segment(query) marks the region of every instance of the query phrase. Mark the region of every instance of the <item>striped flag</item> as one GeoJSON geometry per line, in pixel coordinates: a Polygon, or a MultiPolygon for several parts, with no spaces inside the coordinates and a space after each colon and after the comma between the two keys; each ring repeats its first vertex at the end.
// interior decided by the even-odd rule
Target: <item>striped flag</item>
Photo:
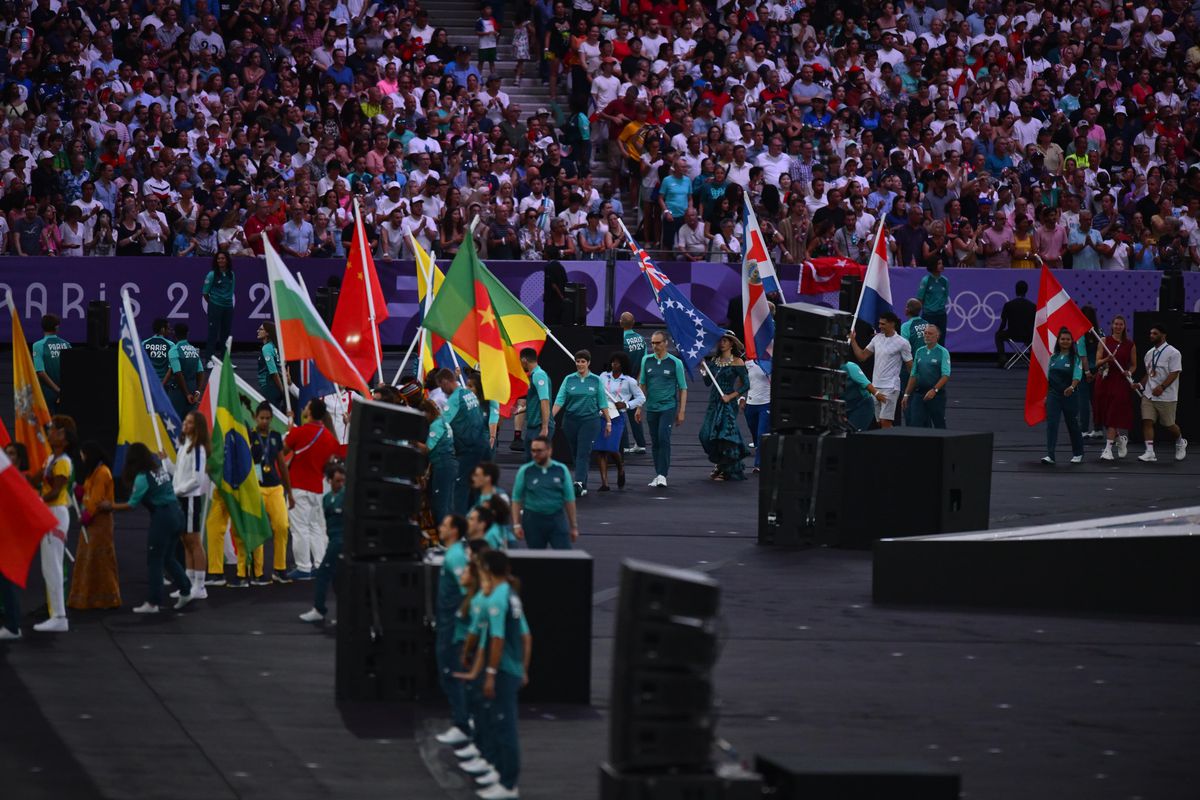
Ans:
{"type": "Polygon", "coordinates": [[[875,240],[867,267],[855,317],[864,321],[874,327],[882,313],[893,311],[892,297],[889,274],[886,226],[881,219],[877,230],[875,240]]]}
{"type": "Polygon", "coordinates": [[[776,271],[755,214],[751,206],[748,194],[744,194],[744,222],[746,245],[744,249],[743,273],[746,269],[746,264],[752,261],[756,263],[756,267],[765,294],[777,293],[782,301],[786,303],[776,271]]]}
{"type": "Polygon", "coordinates": [[[1045,402],[1048,389],[1048,375],[1051,356],[1055,349],[1060,331],[1065,328],[1070,332],[1073,339],[1077,339],[1092,328],[1091,323],[1047,268],[1042,266],[1035,321],[1035,328],[1031,349],[1033,356],[1030,362],[1026,391],[1025,410],[1025,419],[1028,425],[1035,425],[1046,419],[1045,402]]]}

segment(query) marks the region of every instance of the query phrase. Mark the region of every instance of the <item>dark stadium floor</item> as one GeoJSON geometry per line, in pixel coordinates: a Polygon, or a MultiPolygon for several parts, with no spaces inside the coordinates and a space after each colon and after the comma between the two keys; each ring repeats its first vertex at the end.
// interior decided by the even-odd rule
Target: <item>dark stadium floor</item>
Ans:
{"type": "MultiPolygon", "coordinates": [[[[1193,758],[1200,743],[1200,625],[1192,621],[872,607],[869,553],[832,550],[782,551],[756,546],[755,482],[713,484],[695,435],[704,409],[696,391],[686,426],[677,436],[671,489],[649,490],[649,456],[633,458],[627,491],[591,495],[581,502],[582,546],[595,557],[593,707],[524,707],[522,796],[536,800],[597,798],[596,764],[604,758],[616,575],[620,559],[629,556],[704,570],[722,582],[725,644],[717,670],[722,736],[745,758],[759,751],[784,758],[913,761],[963,772],[964,798],[1000,800],[1078,797],[1093,800],[1195,798],[1193,758]]],[[[343,714],[333,702],[333,638],[294,619],[309,606],[310,584],[242,590],[215,589],[186,613],[142,620],[127,612],[144,594],[144,516],[123,517],[117,535],[127,609],[117,613],[73,613],[71,634],[52,638],[35,634],[0,650],[0,775],[3,797],[218,798],[467,798],[470,794],[428,735],[445,724],[436,707],[415,712],[391,707],[343,714]]],[[[1024,373],[956,365],[949,416],[950,427],[996,431],[991,522],[999,528],[1194,504],[1200,487],[1200,451],[1183,463],[1101,465],[1093,444],[1082,467],[1040,468],[1042,429],[1026,429],[1021,418],[1024,373]]],[[[36,621],[40,579],[35,568],[27,595],[26,621],[36,621]]],[[[8,397],[8,357],[0,359],[0,396],[8,397]]],[[[871,476],[863,475],[862,498],[869,502],[871,476]]]]}

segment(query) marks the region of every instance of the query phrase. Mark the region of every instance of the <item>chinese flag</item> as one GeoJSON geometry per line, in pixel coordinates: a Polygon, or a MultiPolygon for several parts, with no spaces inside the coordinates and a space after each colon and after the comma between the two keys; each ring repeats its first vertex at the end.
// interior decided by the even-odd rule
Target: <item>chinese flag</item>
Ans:
{"type": "Polygon", "coordinates": [[[381,344],[378,327],[389,315],[365,233],[360,211],[356,205],[355,229],[331,329],[331,333],[368,385],[376,372],[381,356],[381,344]]]}

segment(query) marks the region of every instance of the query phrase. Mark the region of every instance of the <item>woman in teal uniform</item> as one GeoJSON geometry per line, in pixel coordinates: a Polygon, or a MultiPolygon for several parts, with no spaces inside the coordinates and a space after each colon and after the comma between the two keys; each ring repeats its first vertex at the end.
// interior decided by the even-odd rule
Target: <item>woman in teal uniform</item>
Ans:
{"type": "Polygon", "coordinates": [[[267,401],[282,412],[285,408],[284,395],[284,387],[281,374],[281,363],[276,343],[277,341],[276,328],[273,322],[262,322],[256,333],[261,346],[257,367],[257,378],[259,389],[267,401]]]}
{"type": "Polygon", "coordinates": [[[905,421],[914,428],[935,428],[942,429],[946,427],[945,419],[946,399],[944,389],[951,372],[951,361],[949,352],[941,345],[937,343],[940,331],[934,323],[928,323],[923,332],[924,346],[913,352],[912,370],[903,395],[902,408],[908,415],[905,421]]]}
{"type": "Polygon", "coordinates": [[[859,366],[850,360],[843,363],[843,370],[847,375],[841,398],[844,404],[847,421],[852,431],[863,431],[869,429],[876,419],[877,406],[888,398],[886,394],[876,389],[859,366]]]}
{"type": "Polygon", "coordinates": [[[439,520],[439,540],[446,548],[439,573],[436,604],[436,659],[440,685],[449,702],[452,726],[436,736],[438,742],[445,745],[462,746],[470,742],[470,724],[464,684],[453,675],[460,669],[460,659],[456,645],[465,639],[465,623],[460,621],[459,611],[465,598],[463,580],[468,568],[469,556],[466,548],[467,534],[467,520],[460,515],[450,514],[439,520]],[[460,629],[463,633],[462,637],[457,637],[460,629]]]}
{"type": "Polygon", "coordinates": [[[467,543],[469,557],[468,568],[463,581],[466,597],[460,609],[460,616],[466,622],[466,633],[460,657],[464,672],[455,673],[455,677],[464,681],[468,712],[473,726],[473,743],[454,753],[465,760],[460,765],[461,770],[478,777],[495,773],[492,765],[496,762],[495,741],[489,726],[490,702],[483,694],[484,680],[483,661],[489,645],[488,626],[488,593],[492,588],[489,576],[481,565],[481,557],[491,549],[483,538],[471,538],[467,543]]]}
{"type": "Polygon", "coordinates": [[[429,431],[426,444],[428,449],[430,468],[429,488],[430,494],[430,505],[435,520],[440,522],[455,510],[455,492],[458,478],[459,466],[454,450],[454,435],[446,416],[442,414],[434,402],[426,398],[420,401],[420,408],[429,422],[429,431]]]}
{"type": "Polygon", "coordinates": [[[208,304],[208,332],[205,359],[224,356],[226,343],[231,333],[234,307],[235,281],[232,259],[227,252],[217,252],[213,257],[212,268],[205,278],[202,289],[202,295],[208,304]]]}
{"type": "Polygon", "coordinates": [[[498,428],[500,419],[499,402],[487,400],[484,394],[481,379],[478,372],[472,372],[467,375],[465,380],[468,388],[474,392],[479,401],[481,410],[485,411],[488,443],[483,460],[490,461],[494,458],[498,428]]]}
{"type": "Polygon", "coordinates": [[[1047,454],[1041,462],[1050,466],[1056,463],[1054,458],[1060,417],[1065,419],[1072,447],[1071,463],[1077,464],[1083,461],[1083,441],[1079,426],[1076,390],[1083,377],[1081,360],[1069,330],[1065,327],[1060,330],[1054,351],[1050,358],[1048,377],[1048,387],[1045,405],[1047,441],[1047,454]]]}
{"type": "Polygon", "coordinates": [[[191,601],[191,583],[183,567],[174,556],[175,544],[185,532],[185,523],[180,505],[175,495],[171,476],[165,464],[142,443],[133,443],[126,452],[122,480],[133,488],[127,503],[103,502],[100,510],[127,511],[143,504],[150,512],[151,518],[147,541],[147,562],[148,596],[146,602],[133,610],[135,614],[157,614],[163,602],[163,584],[161,577],[165,571],[180,593],[174,609],[181,609],[191,601]]]}
{"type": "Polygon", "coordinates": [[[711,480],[745,480],[742,459],[750,453],[743,439],[738,424],[739,399],[749,390],[749,377],[744,361],[736,354],[742,350],[741,344],[732,333],[727,332],[718,340],[715,357],[706,359],[702,367],[705,383],[711,386],[710,400],[699,434],[700,441],[709,459],[715,466],[710,476],[711,480]]]}
{"type": "Polygon", "coordinates": [[[611,421],[607,414],[608,402],[603,381],[599,376],[590,372],[591,354],[586,350],[580,350],[575,355],[577,372],[565,378],[559,389],[552,410],[553,417],[563,410],[563,431],[571,449],[574,461],[574,482],[577,495],[586,496],[589,464],[594,443],[603,429],[605,437],[611,433],[611,421]]]}
{"type": "Polygon", "coordinates": [[[945,345],[946,339],[947,311],[949,299],[949,280],[944,276],[945,259],[937,259],[929,263],[928,269],[929,273],[921,279],[916,298],[922,302],[922,318],[937,327],[941,334],[937,344],[945,345]]]}

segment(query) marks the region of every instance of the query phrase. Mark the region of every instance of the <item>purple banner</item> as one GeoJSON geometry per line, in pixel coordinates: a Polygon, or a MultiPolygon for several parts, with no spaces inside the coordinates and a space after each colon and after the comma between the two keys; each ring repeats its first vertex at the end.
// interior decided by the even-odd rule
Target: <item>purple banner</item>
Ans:
{"type": "Polygon", "coordinates": [[[1195,312],[1200,312],[1200,272],[1189,271],[1183,273],[1185,301],[1185,307],[1188,311],[1195,312]]]}
{"type": "MultiPolygon", "coordinates": [[[[107,300],[113,308],[113,331],[118,320],[121,291],[129,289],[135,315],[142,320],[142,332],[150,320],[159,317],[189,324],[193,341],[203,341],[207,331],[207,305],[200,293],[211,263],[206,259],[157,257],[68,259],[0,257],[0,302],[10,288],[28,340],[41,338],[40,321],[43,314],[54,313],[62,319],[61,336],[74,342],[86,340],[86,308],[91,300],[107,300]]],[[[377,270],[391,317],[380,326],[384,345],[406,347],[416,330],[417,288],[414,262],[377,262],[377,270]]],[[[257,326],[272,316],[264,262],[256,259],[235,260],[236,288],[233,336],[236,342],[254,342],[257,326]]],[[[543,262],[499,261],[488,264],[496,276],[540,318],[543,308],[543,262]]],[[[589,325],[603,325],[607,286],[605,261],[572,261],[563,263],[570,281],[586,285],[589,325]]],[[[344,274],[345,263],[328,259],[288,260],[288,266],[302,276],[310,293],[344,274]]],[[[0,342],[11,340],[10,325],[0,323],[0,342]]],[[[450,262],[439,263],[444,270],[450,262]]]]}

